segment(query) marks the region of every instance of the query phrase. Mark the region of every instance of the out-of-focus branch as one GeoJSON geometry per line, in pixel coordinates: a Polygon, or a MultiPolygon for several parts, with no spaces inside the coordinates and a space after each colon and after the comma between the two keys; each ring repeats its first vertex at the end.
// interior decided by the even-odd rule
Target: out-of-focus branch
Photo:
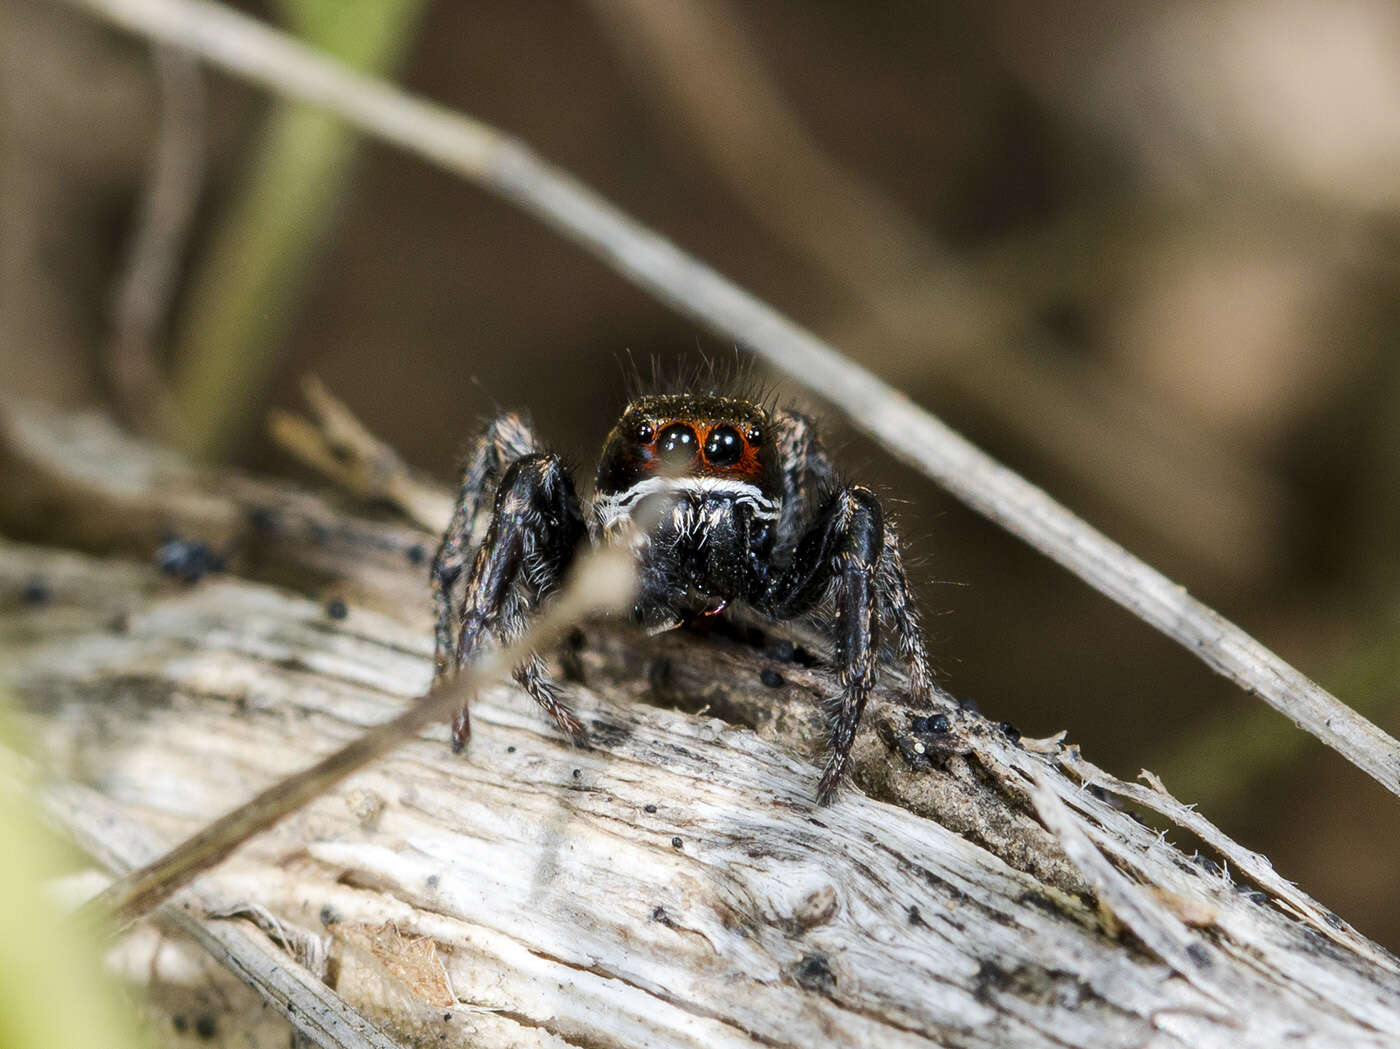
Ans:
{"type": "Polygon", "coordinates": [[[1049,495],[987,455],[926,411],[808,331],[641,224],[515,140],[481,122],[414,97],[390,85],[355,73],[285,35],[208,0],[67,0],[114,23],[166,43],[185,47],[240,75],[302,101],[327,108],[367,134],[398,145],[509,200],[612,266],[617,272],[696,321],[748,347],[834,405],[893,454],[917,467],[969,506],[1026,541],[1201,658],[1210,667],[1273,706],[1400,796],[1400,743],[1306,677],[1259,642],[1054,501],[1049,495]]]}
{"type": "Polygon", "coordinates": [[[200,193],[204,160],[204,96],[201,71],[187,52],[160,46],[152,54],[157,83],[159,122],[150,170],[113,308],[112,333],[103,360],[115,410],[126,425],[137,432],[169,434],[171,403],[157,352],[158,332],[166,318],[174,294],[177,271],[200,193]]]}
{"type": "Polygon", "coordinates": [[[311,415],[310,419],[277,409],[270,414],[269,427],[274,440],[306,465],[314,468],[363,500],[388,502],[415,523],[434,533],[442,532],[452,515],[452,501],[448,493],[407,466],[395,452],[367,430],[351,412],[314,376],[303,379],[303,389],[311,415]]]}
{"type": "Polygon", "coordinates": [[[745,30],[742,9],[721,0],[589,0],[634,76],[639,92],[660,111],[658,122],[688,153],[696,148],[748,211],[784,243],[850,292],[860,306],[823,324],[836,344],[855,346],[895,381],[929,374],[1134,520],[1220,574],[1237,578],[1268,562],[1285,501],[1281,488],[1258,467],[1227,451],[1225,443],[1178,425],[1156,425],[1164,410],[1094,364],[1054,350],[1047,335],[1032,332],[1031,312],[1038,304],[998,290],[943,247],[901,206],[819,146],[783,97],[745,30]]]}

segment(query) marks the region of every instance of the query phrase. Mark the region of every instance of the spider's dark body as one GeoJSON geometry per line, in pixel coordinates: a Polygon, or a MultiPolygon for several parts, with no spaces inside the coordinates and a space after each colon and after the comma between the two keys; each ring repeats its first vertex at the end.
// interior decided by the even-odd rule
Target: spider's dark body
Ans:
{"type": "MultiPolygon", "coordinates": [[[[832,753],[817,792],[823,804],[832,800],[845,771],[856,728],[884,650],[909,665],[912,691],[925,694],[930,685],[923,640],[895,535],[874,494],[862,486],[842,485],[804,415],[728,396],[683,394],[640,397],[630,404],[604,444],[592,497],[585,511],[561,458],[541,450],[528,426],[517,415],[502,415],[490,425],[464,469],[458,505],[433,564],[438,676],[452,673],[493,637],[508,638],[523,632],[529,614],[559,582],[580,542],[628,544],[636,553],[641,579],[633,617],[650,632],[659,632],[739,602],[774,620],[832,616],[842,687],[830,707],[832,753]]],[[[538,656],[517,669],[517,679],[577,743],[587,734],[563,702],[538,656]]],[[[454,720],[454,748],[461,749],[470,734],[466,710],[454,720]]]]}

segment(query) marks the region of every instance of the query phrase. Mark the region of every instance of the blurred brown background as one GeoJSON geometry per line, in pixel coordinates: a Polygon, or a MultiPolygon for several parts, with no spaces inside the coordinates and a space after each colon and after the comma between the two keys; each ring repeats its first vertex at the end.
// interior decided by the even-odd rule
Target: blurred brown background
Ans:
{"type": "MultiPolygon", "coordinates": [[[[244,9],[521,137],[622,206],[866,364],[1242,625],[1391,732],[1400,732],[1400,586],[1395,539],[1400,510],[1400,310],[1400,9],[1390,0],[1103,0],[1079,3],[774,0],[760,4],[634,0],[288,0],[244,9]]],[[[498,405],[522,406],[585,470],[622,400],[622,356],[672,361],[733,354],[528,218],[461,182],[214,73],[201,72],[45,0],[1,0],[0,385],[7,394],[113,407],[137,427],[261,470],[290,468],[261,432],[268,406],[296,404],[298,377],[313,371],[406,457],[447,479],[475,426],[498,405]]],[[[1278,716],[832,419],[844,466],[894,500],[916,559],[944,685],[1033,736],[1067,729],[1095,761],[1130,779],[1142,766],[1367,933],[1400,947],[1400,802],[1278,716]]]]}

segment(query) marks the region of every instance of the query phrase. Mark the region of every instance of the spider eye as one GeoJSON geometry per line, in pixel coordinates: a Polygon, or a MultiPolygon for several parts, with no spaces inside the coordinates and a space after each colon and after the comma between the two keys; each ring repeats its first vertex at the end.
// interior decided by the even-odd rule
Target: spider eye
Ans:
{"type": "Polygon", "coordinates": [[[710,431],[704,446],[705,459],[712,465],[722,467],[732,465],[738,461],[743,451],[743,440],[739,432],[732,426],[726,424],[716,427],[710,431]]]}
{"type": "Polygon", "coordinates": [[[698,443],[695,432],[689,425],[677,422],[668,426],[661,431],[658,440],[658,449],[662,458],[673,463],[689,463],[694,457],[698,443]]]}
{"type": "Polygon", "coordinates": [[[634,433],[635,439],[640,443],[650,443],[655,435],[653,426],[649,422],[643,421],[636,426],[634,433]]]}
{"type": "Polygon", "coordinates": [[[752,444],[757,444],[761,442],[764,434],[761,428],[757,426],[752,426],[747,431],[745,436],[748,442],[752,444]]]}

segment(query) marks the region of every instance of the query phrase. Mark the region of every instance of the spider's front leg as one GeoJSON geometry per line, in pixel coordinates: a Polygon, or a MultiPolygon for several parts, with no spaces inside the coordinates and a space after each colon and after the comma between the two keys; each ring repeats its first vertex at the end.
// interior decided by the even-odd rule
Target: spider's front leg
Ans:
{"type": "Polygon", "coordinates": [[[434,684],[457,669],[458,610],[462,607],[467,580],[464,574],[484,536],[487,520],[487,509],[492,505],[501,476],[514,461],[539,451],[539,444],[530,426],[516,413],[504,413],[487,425],[462,468],[457,499],[452,517],[434,557],[430,572],[430,583],[436,615],[434,684]]]}
{"type": "MultiPolygon", "coordinates": [[[[473,523],[484,507],[493,465],[485,463],[482,485],[466,490],[434,564],[434,589],[438,599],[438,675],[450,674],[471,660],[491,639],[507,642],[524,634],[529,615],[557,587],[586,531],[571,478],[559,457],[531,451],[508,464],[494,489],[489,520],[463,580],[460,565],[472,539],[473,523]]],[[[586,730],[560,698],[538,655],[533,655],[515,671],[515,678],[577,744],[586,741],[586,730]]],[[[460,751],[470,737],[470,719],[465,705],[453,721],[453,750],[460,751]]]]}
{"type": "Polygon", "coordinates": [[[798,542],[789,566],[769,584],[763,596],[755,603],[761,612],[776,619],[796,618],[831,600],[836,608],[836,650],[841,670],[842,690],[828,711],[832,751],[818,787],[818,800],[822,805],[832,801],[846,770],[857,727],[875,678],[879,648],[878,585],[879,565],[885,549],[883,514],[875,493],[858,485],[840,490],[820,508],[813,523],[798,542]]]}
{"type": "Polygon", "coordinates": [[[843,686],[828,712],[832,751],[818,787],[818,801],[824,805],[832,801],[845,775],[859,722],[877,673],[882,620],[894,636],[899,654],[910,668],[911,692],[923,699],[931,685],[922,633],[903,567],[896,532],[886,523],[878,498],[867,488],[853,485],[838,492],[818,508],[812,524],[797,541],[788,568],[773,580],[756,605],[775,620],[800,616],[830,602],[836,610],[836,652],[843,686]]]}

